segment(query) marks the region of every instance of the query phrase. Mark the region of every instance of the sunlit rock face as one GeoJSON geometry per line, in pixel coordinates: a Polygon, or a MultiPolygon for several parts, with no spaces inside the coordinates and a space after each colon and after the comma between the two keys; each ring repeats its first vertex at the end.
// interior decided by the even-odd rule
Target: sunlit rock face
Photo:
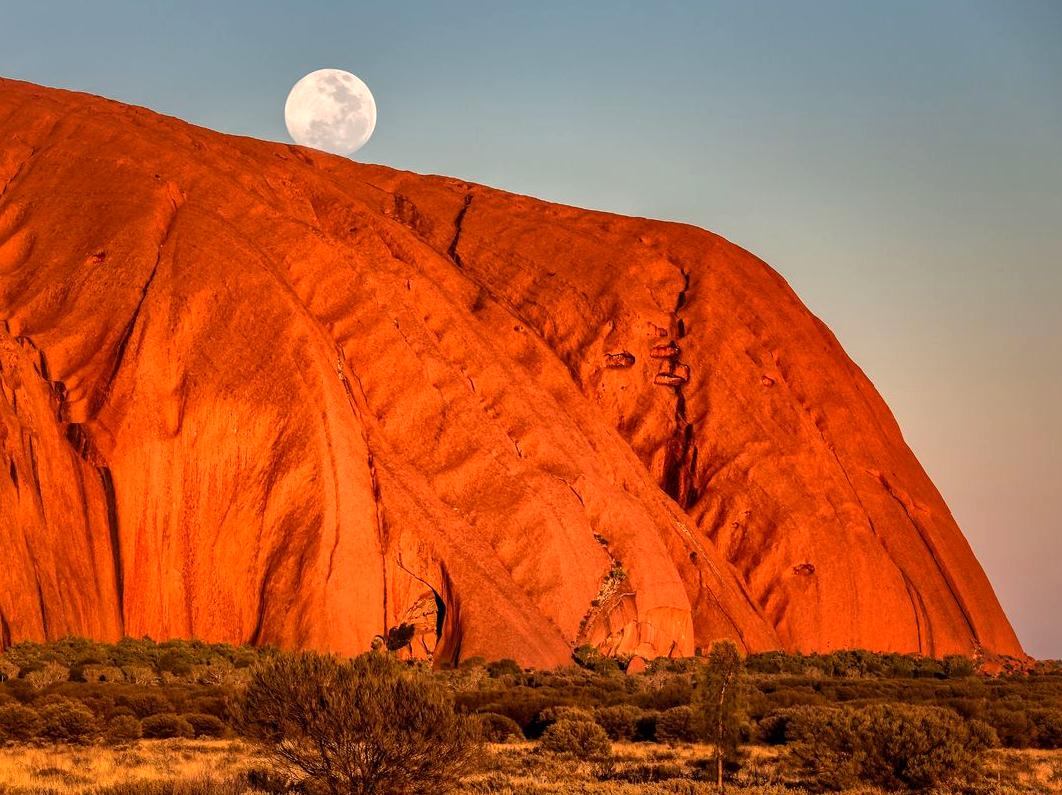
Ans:
{"type": "Polygon", "coordinates": [[[980,567],[941,498],[906,445],[886,405],[830,333],[768,266],[720,237],[691,227],[573,209],[450,179],[414,175],[282,145],[227,136],[99,98],[0,80],[0,538],[0,643],[78,635],[180,637],[357,652],[397,627],[413,633],[405,651],[441,664],[479,655],[544,666],[563,663],[584,642],[623,656],[688,655],[724,636],[750,650],[866,648],[942,655],[956,652],[1018,655],[1022,651],[980,567]]]}

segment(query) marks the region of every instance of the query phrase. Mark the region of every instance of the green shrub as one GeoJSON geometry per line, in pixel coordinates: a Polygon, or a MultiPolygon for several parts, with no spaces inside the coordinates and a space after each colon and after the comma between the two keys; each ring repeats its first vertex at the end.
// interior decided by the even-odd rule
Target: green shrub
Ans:
{"type": "Polygon", "coordinates": [[[193,738],[195,733],[193,726],[184,718],[172,713],[165,713],[148,716],[141,721],[143,737],[150,739],[193,738]]]}
{"type": "Polygon", "coordinates": [[[59,702],[46,704],[38,709],[42,724],[39,737],[53,742],[62,743],[84,743],[89,741],[98,729],[95,717],[91,711],[79,702],[66,700],[59,702]]]}
{"type": "Polygon", "coordinates": [[[195,737],[208,737],[217,738],[222,737],[226,734],[227,728],[225,723],[214,715],[199,713],[188,713],[180,716],[192,726],[195,737]]]}
{"type": "Polygon", "coordinates": [[[605,730],[595,723],[583,720],[561,719],[549,726],[543,734],[540,741],[543,749],[560,754],[568,754],[583,760],[595,759],[611,755],[611,744],[605,730]]]}
{"type": "Polygon", "coordinates": [[[41,730],[43,723],[37,712],[31,708],[17,703],[0,707],[0,742],[26,742],[37,737],[41,730]]]}
{"type": "Polygon", "coordinates": [[[596,709],[594,719],[605,731],[612,741],[629,741],[634,738],[638,727],[638,720],[643,714],[638,708],[630,705],[618,705],[596,709]]]}
{"type": "Polygon", "coordinates": [[[134,715],[120,714],[113,717],[108,721],[104,735],[108,743],[115,745],[132,742],[140,739],[143,735],[141,723],[134,715]]]}
{"type": "Polygon", "coordinates": [[[862,784],[873,784],[888,790],[918,789],[963,782],[976,776],[983,766],[984,751],[995,743],[995,733],[983,723],[965,721],[951,710],[896,704],[878,704],[856,709],[836,708],[803,711],[793,716],[789,729],[796,741],[789,747],[788,764],[811,787],[839,790],[862,784]]]}
{"type": "Polygon", "coordinates": [[[679,706],[667,710],[660,714],[656,722],[655,738],[659,742],[672,744],[681,743],[690,743],[696,741],[696,735],[693,723],[693,710],[687,706],[679,706]]]}
{"type": "Polygon", "coordinates": [[[525,736],[519,725],[509,717],[495,713],[482,713],[475,716],[479,727],[481,737],[485,742],[494,743],[505,743],[523,740],[525,736]]]}

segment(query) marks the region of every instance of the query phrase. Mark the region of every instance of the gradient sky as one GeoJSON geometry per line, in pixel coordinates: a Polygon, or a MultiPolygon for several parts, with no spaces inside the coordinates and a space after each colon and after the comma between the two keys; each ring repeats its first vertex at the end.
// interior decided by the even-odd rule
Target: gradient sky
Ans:
{"type": "Polygon", "coordinates": [[[422,172],[441,173],[579,206],[688,222],[719,232],[770,262],[829,325],[890,403],[910,444],[952,507],[1029,653],[1062,658],[1062,164],[1062,4],[1056,1],[693,2],[470,3],[240,2],[6,2],[0,14],[0,75],[106,95],[227,132],[288,141],[281,114],[287,91],[301,75],[324,66],[351,70],[370,84],[380,109],[376,133],[356,158],[422,172]]]}

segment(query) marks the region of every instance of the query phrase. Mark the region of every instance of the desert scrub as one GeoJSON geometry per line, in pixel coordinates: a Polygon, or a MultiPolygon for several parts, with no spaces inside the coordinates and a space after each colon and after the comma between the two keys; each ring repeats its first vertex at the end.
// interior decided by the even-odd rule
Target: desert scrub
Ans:
{"type": "Polygon", "coordinates": [[[451,695],[425,672],[385,654],[371,652],[348,661],[312,653],[278,655],[253,671],[241,705],[243,727],[277,763],[310,786],[335,793],[404,795],[442,793],[452,790],[474,767],[480,752],[477,728],[467,717],[455,714],[451,695]]]}
{"type": "Polygon", "coordinates": [[[939,786],[959,785],[977,778],[983,769],[987,750],[997,743],[994,731],[978,721],[965,721],[952,711],[938,708],[897,705],[874,705],[855,709],[835,708],[802,711],[793,716],[789,731],[796,741],[789,747],[788,764],[804,784],[819,789],[837,790],[867,784],[876,785],[891,791],[924,790],[939,786]]]}
{"type": "Polygon", "coordinates": [[[542,735],[540,742],[543,749],[554,753],[570,755],[578,759],[591,760],[611,755],[612,747],[607,734],[598,724],[589,721],[564,718],[550,725],[542,735]]]}
{"type": "Polygon", "coordinates": [[[495,713],[482,713],[475,716],[475,720],[478,725],[481,739],[486,742],[493,743],[505,743],[518,742],[524,740],[524,735],[519,725],[509,717],[495,713]]]}

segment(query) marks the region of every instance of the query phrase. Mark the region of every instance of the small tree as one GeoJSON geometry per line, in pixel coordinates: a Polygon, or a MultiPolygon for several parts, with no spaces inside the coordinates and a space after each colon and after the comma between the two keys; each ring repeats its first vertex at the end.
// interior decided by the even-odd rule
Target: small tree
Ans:
{"type": "Polygon", "coordinates": [[[696,686],[693,696],[694,724],[701,738],[713,744],[717,786],[722,789],[725,763],[737,761],[742,721],[742,695],[744,672],[744,663],[737,648],[731,641],[721,641],[712,645],[705,665],[698,670],[696,676],[696,686]]]}
{"type": "Polygon", "coordinates": [[[410,795],[448,792],[471,768],[479,748],[476,725],[455,713],[450,696],[426,675],[383,654],[370,653],[346,662],[331,656],[305,653],[278,655],[254,670],[241,704],[242,722],[249,735],[259,741],[278,763],[335,795],[410,795]]]}

